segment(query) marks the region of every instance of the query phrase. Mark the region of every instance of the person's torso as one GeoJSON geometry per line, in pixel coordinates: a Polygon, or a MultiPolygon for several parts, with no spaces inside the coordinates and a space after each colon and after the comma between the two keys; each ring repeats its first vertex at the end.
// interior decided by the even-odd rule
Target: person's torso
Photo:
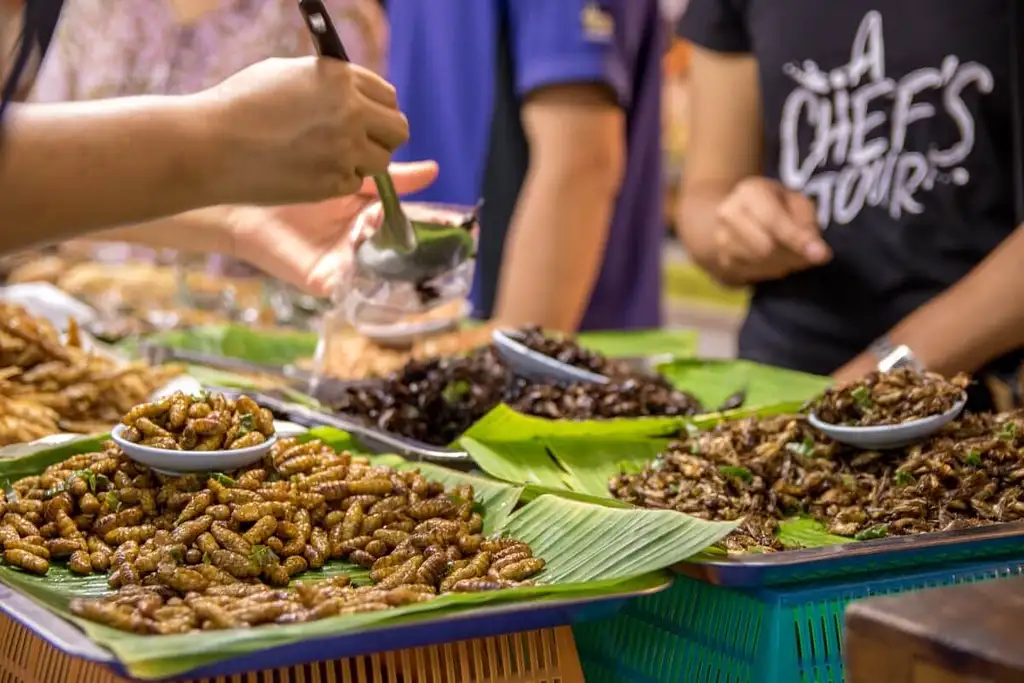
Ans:
{"type": "MultiPolygon", "coordinates": [[[[388,72],[399,94],[399,101],[410,122],[410,141],[396,156],[406,160],[430,158],[438,161],[442,172],[436,184],[415,197],[422,200],[474,204],[482,196],[481,238],[473,296],[476,316],[489,317],[493,309],[505,237],[530,156],[518,117],[520,104],[512,82],[515,66],[502,34],[505,0],[388,0],[392,36],[388,72]]],[[[632,79],[631,103],[627,113],[627,163],[624,181],[616,206],[602,268],[581,326],[585,329],[651,327],[660,323],[660,250],[664,233],[661,211],[660,107],[662,36],[656,0],[607,0],[598,4],[613,16],[620,48],[628,55],[632,79]]]]}
{"type": "Polygon", "coordinates": [[[759,65],[765,134],[765,174],[812,197],[818,207],[819,221],[836,257],[830,264],[758,286],[741,338],[741,352],[760,360],[829,373],[909,313],[963,277],[1014,229],[1013,205],[1011,59],[1008,0],[891,0],[885,3],[864,0],[824,3],[807,0],[739,0],[746,8],[746,27],[759,65]]]}

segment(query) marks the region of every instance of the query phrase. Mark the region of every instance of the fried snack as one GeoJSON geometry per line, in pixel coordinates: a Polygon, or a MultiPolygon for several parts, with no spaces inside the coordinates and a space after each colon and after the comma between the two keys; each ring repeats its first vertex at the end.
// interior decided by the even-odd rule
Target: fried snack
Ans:
{"type": "Polygon", "coordinates": [[[60,432],[86,433],[108,429],[123,414],[181,371],[178,367],[168,366],[154,369],[141,364],[118,365],[113,359],[95,355],[83,349],[77,326],[71,321],[65,344],[56,329],[46,321],[32,316],[18,305],[0,303],[0,446],[29,441],[60,432]]]}
{"type": "Polygon", "coordinates": [[[675,443],[636,474],[623,474],[612,479],[608,488],[615,497],[642,507],[675,510],[706,519],[730,521],[744,518],[740,527],[721,544],[731,552],[784,550],[776,535],[780,519],[806,514],[823,523],[830,534],[864,540],[886,536],[950,530],[1024,519],[1024,411],[1010,414],[969,414],[950,424],[928,440],[899,451],[873,452],[857,450],[828,440],[808,425],[803,416],[787,415],[724,422],[706,432],[696,432],[675,443]]]}
{"type": "Polygon", "coordinates": [[[127,441],[161,449],[195,451],[234,450],[260,445],[274,435],[273,415],[246,396],[231,399],[221,394],[190,396],[179,392],[152,402],[136,405],[120,420],[127,427],[122,434],[127,441]]]}
{"type": "Polygon", "coordinates": [[[949,412],[958,401],[963,400],[965,390],[970,383],[969,377],[961,373],[949,380],[935,373],[923,372],[907,367],[885,372],[876,371],[859,380],[849,382],[827,389],[819,399],[812,404],[812,409],[821,420],[827,423],[846,426],[862,426],[895,425],[949,412]]]}
{"type": "Polygon", "coordinates": [[[337,411],[387,431],[433,445],[448,445],[499,404],[504,403],[519,412],[549,419],[585,420],[651,416],[693,415],[703,412],[703,407],[693,396],[674,389],[661,378],[638,377],[622,378],[607,384],[579,384],[564,386],[530,383],[509,373],[494,348],[489,346],[459,357],[436,357],[425,360],[410,360],[398,371],[382,379],[345,388],[331,395],[318,395],[322,403],[337,411]]]}
{"type": "MultiPolygon", "coordinates": [[[[449,492],[420,473],[371,464],[319,442],[281,439],[259,465],[224,474],[171,477],[154,472],[128,458],[110,441],[100,453],[76,455],[38,475],[15,481],[0,498],[0,549],[7,564],[44,576],[52,563],[66,563],[75,574],[107,573],[113,593],[105,598],[72,601],[73,613],[126,631],[154,634],[299,622],[429,600],[441,592],[495,590],[528,584],[545,566],[526,543],[514,539],[482,538],[482,516],[473,509],[474,491],[464,484],[449,492]],[[353,586],[346,574],[307,584],[290,580],[339,560],[369,568],[373,586],[353,586]]],[[[134,424],[169,425],[171,409],[148,404],[130,412],[134,424]]],[[[176,424],[198,404],[174,410],[176,424]]]]}

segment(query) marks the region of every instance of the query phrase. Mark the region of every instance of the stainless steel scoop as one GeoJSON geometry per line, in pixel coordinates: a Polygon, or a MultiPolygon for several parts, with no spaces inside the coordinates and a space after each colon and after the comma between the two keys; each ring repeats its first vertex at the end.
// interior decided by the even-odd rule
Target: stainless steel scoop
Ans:
{"type": "MultiPolygon", "coordinates": [[[[393,181],[388,173],[373,176],[383,210],[383,220],[378,230],[358,247],[355,254],[356,268],[364,275],[368,275],[390,282],[411,283],[418,288],[429,287],[429,281],[454,269],[474,256],[475,246],[471,231],[476,219],[474,214],[458,225],[419,221],[410,221],[403,210],[393,181]]],[[[351,61],[321,0],[299,0],[299,5],[320,56],[347,61],[351,61]]]]}

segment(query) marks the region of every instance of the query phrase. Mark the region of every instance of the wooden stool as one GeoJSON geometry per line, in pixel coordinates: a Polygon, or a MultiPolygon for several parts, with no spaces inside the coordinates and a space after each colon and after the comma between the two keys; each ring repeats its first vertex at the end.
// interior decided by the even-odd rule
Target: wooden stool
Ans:
{"type": "MultiPolygon", "coordinates": [[[[566,626],[356,657],[271,670],[258,671],[210,679],[193,680],[188,683],[583,683],[583,676],[571,629],[566,626]]],[[[99,665],[65,655],[0,612],[0,683],[128,683],[125,679],[99,665]]]]}
{"type": "Polygon", "coordinates": [[[897,596],[873,598],[853,603],[846,612],[845,658],[847,683],[1006,683],[1024,681],[1024,630],[1020,627],[1024,616],[1024,577],[926,590],[897,596]]]}

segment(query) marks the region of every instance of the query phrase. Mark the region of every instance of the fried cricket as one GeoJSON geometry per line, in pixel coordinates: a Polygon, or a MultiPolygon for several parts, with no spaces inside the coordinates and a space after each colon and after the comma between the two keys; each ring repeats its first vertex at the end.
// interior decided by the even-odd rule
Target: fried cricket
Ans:
{"type": "Polygon", "coordinates": [[[723,422],[706,432],[696,432],[673,444],[638,473],[616,476],[608,486],[615,497],[643,507],[675,510],[706,519],[731,521],[743,518],[742,525],[722,542],[728,551],[776,551],[785,549],[777,536],[780,521],[801,514],[820,521],[830,534],[864,540],[888,536],[951,530],[1024,519],[1024,413],[1003,414],[969,414],[943,428],[930,439],[898,451],[875,452],[858,450],[832,442],[810,427],[803,416],[787,415],[723,422]]]}

